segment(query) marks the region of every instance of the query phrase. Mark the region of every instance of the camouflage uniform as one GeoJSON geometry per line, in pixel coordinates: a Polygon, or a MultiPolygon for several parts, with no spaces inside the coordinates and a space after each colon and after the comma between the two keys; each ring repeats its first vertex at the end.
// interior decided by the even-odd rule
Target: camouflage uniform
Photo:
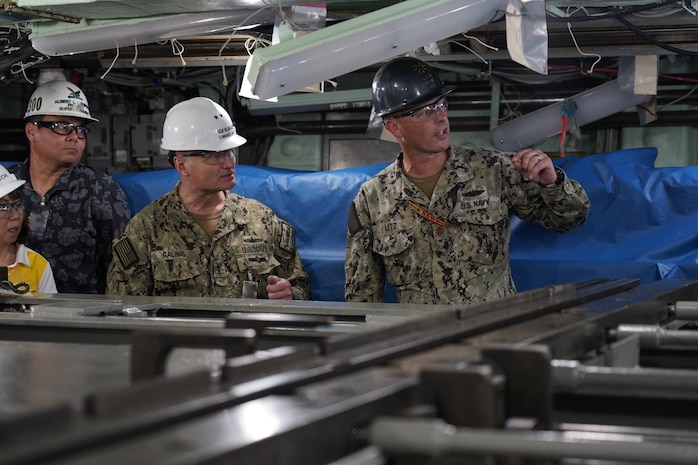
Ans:
{"type": "Polygon", "coordinates": [[[121,234],[132,215],[124,193],[112,177],[80,164],[64,172],[49,191],[42,197],[35,191],[29,178],[29,159],[8,169],[19,178],[28,181],[18,190],[25,205],[27,215],[39,215],[42,210],[46,215],[44,232],[33,231],[25,244],[46,258],[51,263],[58,292],[88,294],[105,292],[107,271],[112,258],[112,241],[121,234]]]}
{"type": "Polygon", "coordinates": [[[396,286],[398,302],[427,304],[446,303],[475,303],[516,293],[509,264],[510,225],[509,218],[510,211],[523,220],[535,222],[558,232],[568,232],[581,226],[586,220],[590,204],[587,195],[578,182],[570,179],[557,167],[558,181],[554,187],[544,187],[526,180],[516,170],[509,154],[486,150],[471,150],[461,147],[450,147],[448,160],[430,199],[401,172],[401,157],[364,184],[350,206],[345,269],[345,300],[350,301],[383,301],[384,275],[396,286]],[[448,225],[442,226],[428,220],[416,212],[409,202],[422,209],[448,225]]]}
{"type": "Polygon", "coordinates": [[[248,272],[252,273],[252,280],[259,282],[258,297],[267,299],[266,280],[271,273],[291,281],[293,299],[310,299],[308,279],[295,246],[295,231],[290,225],[276,216],[271,209],[259,202],[226,191],[226,202],[214,236],[211,240],[183,206],[177,194],[179,182],[173,190],[146,206],[129,222],[123,235],[114,242],[114,259],[109,270],[107,294],[196,296],[236,298],[242,296],[242,282],[250,279],[248,272]]]}

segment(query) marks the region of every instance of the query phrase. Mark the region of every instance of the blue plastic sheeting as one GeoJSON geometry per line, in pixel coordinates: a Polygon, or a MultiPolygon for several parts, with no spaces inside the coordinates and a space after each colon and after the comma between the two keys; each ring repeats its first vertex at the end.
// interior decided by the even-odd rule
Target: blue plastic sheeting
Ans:
{"type": "Polygon", "coordinates": [[[556,163],[583,185],[592,202],[588,222],[576,231],[561,235],[513,218],[511,257],[513,273],[518,289],[525,290],[553,283],[572,281],[578,282],[599,277],[640,279],[642,283],[665,279],[698,279],[698,166],[662,168],[653,167],[658,152],[653,147],[607,153],[581,158],[567,157],[556,163]]]}
{"type": "MultiPolygon", "coordinates": [[[[637,278],[644,282],[673,278],[698,279],[698,167],[654,168],[656,148],[643,148],[582,157],[567,157],[556,161],[571,177],[581,182],[592,200],[588,222],[578,230],[562,235],[512,217],[511,263],[515,282],[519,292],[569,281],[580,282],[597,278],[637,278]]],[[[357,168],[320,172],[307,172],[246,166],[237,166],[238,183],[232,191],[262,201],[296,228],[298,249],[309,276],[314,300],[343,301],[344,265],[348,207],[362,183],[387,165],[381,164],[357,168]]],[[[174,169],[113,175],[124,190],[134,213],[153,200],[171,189],[179,178],[174,169]]]]}

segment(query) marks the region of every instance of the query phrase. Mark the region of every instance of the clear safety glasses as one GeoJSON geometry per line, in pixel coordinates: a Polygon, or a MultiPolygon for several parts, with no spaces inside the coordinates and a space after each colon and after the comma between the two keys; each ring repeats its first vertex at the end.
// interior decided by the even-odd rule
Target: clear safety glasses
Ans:
{"type": "Polygon", "coordinates": [[[56,134],[64,136],[69,136],[74,130],[78,139],[85,139],[89,131],[86,126],[76,125],[63,121],[32,121],[38,127],[48,128],[56,134]]]}
{"type": "Polygon", "coordinates": [[[448,103],[445,97],[437,101],[437,102],[397,114],[391,118],[400,118],[409,116],[416,122],[425,122],[431,119],[439,111],[447,112],[448,108],[448,103]]]}
{"type": "Polygon", "coordinates": [[[178,153],[177,156],[188,157],[200,157],[203,162],[207,164],[216,164],[221,163],[225,160],[230,158],[234,159],[237,155],[237,149],[230,149],[228,150],[215,152],[211,151],[203,151],[187,153],[178,153]]]}

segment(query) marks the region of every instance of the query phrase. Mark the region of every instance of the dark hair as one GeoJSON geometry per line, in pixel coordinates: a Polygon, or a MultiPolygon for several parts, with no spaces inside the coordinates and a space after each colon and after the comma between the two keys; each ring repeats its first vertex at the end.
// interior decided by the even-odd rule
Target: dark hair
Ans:
{"type": "MultiPolygon", "coordinates": [[[[23,219],[21,227],[15,243],[20,244],[24,244],[29,237],[30,233],[30,229],[28,221],[28,215],[25,213],[23,213],[23,219]]],[[[22,200],[17,190],[7,194],[8,199],[12,201],[20,201],[22,200]]]]}
{"type": "Polygon", "coordinates": [[[29,237],[30,233],[30,229],[28,219],[28,215],[24,214],[22,223],[20,231],[17,237],[16,243],[20,244],[24,244],[29,237]]]}

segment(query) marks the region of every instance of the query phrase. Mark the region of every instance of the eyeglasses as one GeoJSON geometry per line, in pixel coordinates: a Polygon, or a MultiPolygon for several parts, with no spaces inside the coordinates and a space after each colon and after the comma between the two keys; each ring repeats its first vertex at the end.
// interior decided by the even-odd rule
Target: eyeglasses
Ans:
{"type": "Polygon", "coordinates": [[[71,123],[63,121],[33,121],[33,123],[39,127],[48,128],[56,134],[64,136],[69,136],[74,130],[78,139],[85,139],[89,131],[86,126],[75,125],[71,123]]]}
{"type": "Polygon", "coordinates": [[[204,163],[209,164],[216,164],[221,163],[225,160],[229,158],[233,158],[234,159],[237,155],[237,151],[234,149],[230,149],[228,150],[220,151],[216,152],[210,151],[203,151],[187,153],[178,153],[177,156],[188,157],[200,157],[204,163]]]}
{"type": "Polygon", "coordinates": [[[11,217],[15,212],[20,212],[24,210],[24,204],[20,201],[9,203],[0,203],[0,219],[7,219],[11,217]]]}
{"type": "Polygon", "coordinates": [[[438,111],[442,111],[445,113],[448,109],[448,103],[445,97],[440,100],[431,104],[411,110],[396,114],[396,115],[391,118],[400,118],[410,116],[416,122],[425,122],[431,119],[438,111]]]}

